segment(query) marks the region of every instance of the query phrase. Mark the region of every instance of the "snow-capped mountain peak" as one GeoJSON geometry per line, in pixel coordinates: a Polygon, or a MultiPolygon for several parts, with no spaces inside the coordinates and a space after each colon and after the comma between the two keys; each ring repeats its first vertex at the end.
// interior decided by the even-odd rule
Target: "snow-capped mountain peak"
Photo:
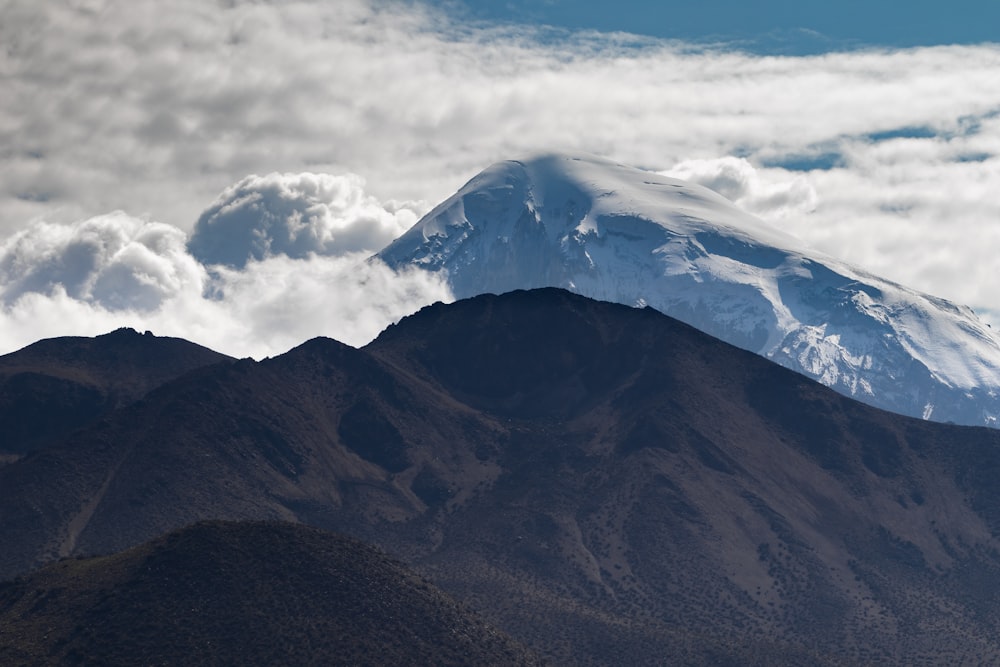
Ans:
{"type": "Polygon", "coordinates": [[[483,171],[378,255],[392,267],[414,266],[445,273],[456,297],[549,286],[562,287],[596,299],[656,308],[733,344],[758,353],[862,401],[897,412],[923,418],[969,424],[1000,426],[1000,340],[968,308],[906,288],[804,247],[803,243],[736,207],[708,188],[590,156],[543,154],[525,159],[498,163],[483,171]]]}

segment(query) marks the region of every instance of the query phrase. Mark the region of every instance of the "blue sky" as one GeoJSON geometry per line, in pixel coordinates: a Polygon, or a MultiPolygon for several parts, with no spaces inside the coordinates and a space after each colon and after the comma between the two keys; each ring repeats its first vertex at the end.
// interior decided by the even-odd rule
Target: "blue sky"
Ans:
{"type": "Polygon", "coordinates": [[[702,0],[698,1],[596,0],[432,0],[431,4],[442,7],[454,15],[490,21],[543,24],[574,30],[624,31],[661,38],[700,41],[718,40],[740,42],[741,47],[755,52],[812,53],[871,46],[904,47],[950,44],[973,44],[996,40],[1000,19],[1000,3],[987,0],[908,0],[792,0],[702,0]]]}

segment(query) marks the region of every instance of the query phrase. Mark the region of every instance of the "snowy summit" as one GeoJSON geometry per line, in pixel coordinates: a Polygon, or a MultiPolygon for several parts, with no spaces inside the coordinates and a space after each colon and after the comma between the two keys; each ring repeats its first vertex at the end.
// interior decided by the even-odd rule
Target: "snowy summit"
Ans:
{"type": "Polygon", "coordinates": [[[742,348],[751,350],[871,405],[920,418],[1000,427],[1000,339],[968,308],[906,288],[809,249],[800,242],[735,207],[731,202],[707,188],[594,157],[546,154],[490,166],[378,254],[394,269],[413,266],[445,274],[456,298],[549,286],[562,287],[595,299],[654,308],[742,348]]]}

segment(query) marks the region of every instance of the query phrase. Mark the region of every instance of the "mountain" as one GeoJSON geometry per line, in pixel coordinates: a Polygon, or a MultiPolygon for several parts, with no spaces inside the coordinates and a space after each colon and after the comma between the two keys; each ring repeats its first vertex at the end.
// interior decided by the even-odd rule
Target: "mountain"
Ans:
{"type": "Polygon", "coordinates": [[[495,624],[559,664],[829,664],[878,662],[933,664],[1000,660],[1000,540],[1000,432],[910,419],[870,408],[648,308],[629,308],[550,289],[476,298],[422,309],[360,350],[319,338],[272,359],[209,365],[172,380],[62,440],[0,469],[0,573],[9,577],[61,556],[115,552],[199,519],[281,519],[342,531],[384,547],[495,624]]]}
{"type": "Polygon", "coordinates": [[[0,430],[4,435],[0,443],[0,461],[12,459],[39,448],[116,409],[139,399],[153,388],[194,369],[231,358],[182,339],[156,336],[148,332],[142,336],[131,329],[124,328],[96,338],[68,337],[42,340],[13,353],[0,356],[0,430]]]}
{"type": "Polygon", "coordinates": [[[413,267],[445,273],[456,298],[549,286],[560,287],[597,299],[630,305],[651,306],[732,344],[757,353],[868,404],[910,416],[973,425],[1000,427],[1000,339],[969,309],[904,287],[804,247],[800,242],[741,211],[719,195],[703,187],[589,156],[539,155],[526,160],[502,162],[487,168],[377,255],[393,268],[413,267]]]}
{"type": "Polygon", "coordinates": [[[117,552],[199,519],[281,519],[334,530],[377,544],[506,632],[557,664],[955,664],[1000,661],[1000,487],[1000,432],[908,418],[869,407],[660,313],[592,300],[555,288],[432,305],[392,326],[362,350],[319,338],[272,359],[211,365],[185,374],[53,445],[0,468],[0,576],[14,576],[58,557],[117,552]]]}
{"type": "Polygon", "coordinates": [[[374,548],[355,540],[295,524],[207,522],[188,527],[118,554],[98,558],[65,560],[0,587],[0,660],[3,664],[200,665],[264,665],[287,664],[340,665],[382,664],[489,665],[533,665],[541,662],[507,636],[495,630],[418,575],[374,548]]]}

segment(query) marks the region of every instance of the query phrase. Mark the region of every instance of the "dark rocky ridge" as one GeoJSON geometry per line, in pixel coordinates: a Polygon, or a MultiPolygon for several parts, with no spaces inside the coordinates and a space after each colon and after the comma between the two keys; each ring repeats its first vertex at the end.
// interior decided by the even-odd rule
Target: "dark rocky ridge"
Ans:
{"type": "Polygon", "coordinates": [[[362,351],[319,338],[274,359],[210,366],[175,379],[64,442],[0,469],[0,531],[12,537],[0,552],[0,568],[8,577],[59,555],[113,552],[199,518],[288,519],[346,532],[381,545],[519,639],[559,662],[579,664],[798,664],[849,663],[939,664],[999,659],[1000,529],[1000,431],[926,423],[866,407],[760,358],[725,344],[656,312],[596,302],[558,290],[537,290],[432,306],[392,327],[362,351]]]}
{"type": "Polygon", "coordinates": [[[139,334],[131,329],[124,328],[95,338],[67,337],[42,340],[11,354],[0,356],[0,449],[0,457],[13,458],[35,450],[112,411],[139,399],[152,389],[193,369],[231,359],[226,356],[182,339],[139,334]]]}

